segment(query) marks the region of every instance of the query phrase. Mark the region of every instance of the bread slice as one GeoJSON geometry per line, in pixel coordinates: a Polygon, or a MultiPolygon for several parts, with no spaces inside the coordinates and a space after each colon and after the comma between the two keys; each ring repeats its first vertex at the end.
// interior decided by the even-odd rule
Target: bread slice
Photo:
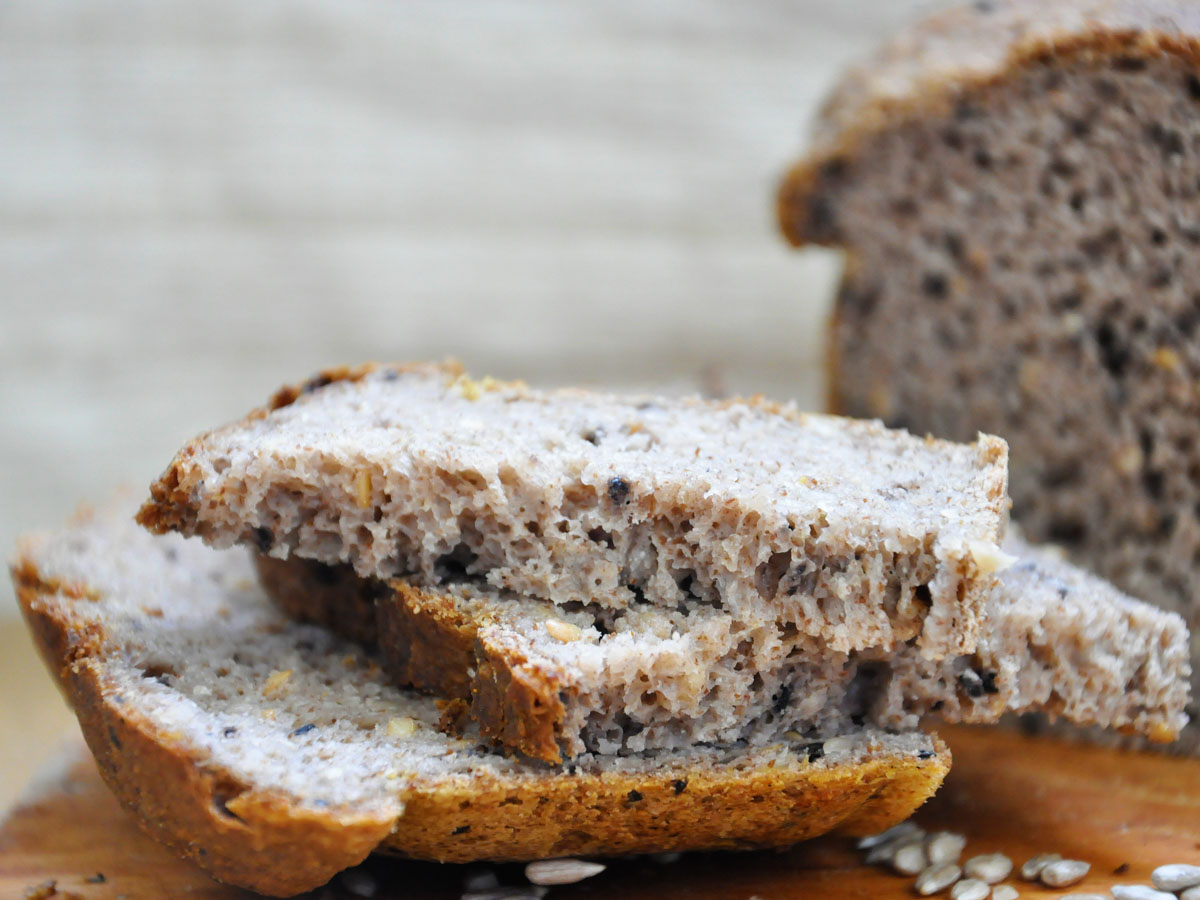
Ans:
{"type": "Polygon", "coordinates": [[[987,603],[976,653],[939,661],[929,660],[909,644],[886,651],[831,652],[815,643],[799,644],[767,629],[744,640],[727,614],[706,607],[686,614],[649,607],[615,613],[593,607],[570,610],[462,582],[429,591],[396,580],[389,588],[357,578],[346,565],[333,570],[308,560],[258,558],[259,575],[269,594],[294,616],[343,631],[347,620],[359,638],[378,643],[397,683],[469,702],[469,714],[484,733],[529,756],[556,762],[584,752],[618,753],[741,741],[758,744],[846,729],[863,722],[894,729],[911,729],[930,711],[949,721],[991,722],[1010,712],[1043,711],[1076,722],[1137,731],[1159,741],[1171,741],[1184,724],[1189,678],[1188,632],[1180,618],[1123,595],[1101,580],[1014,539],[1006,547],[1020,558],[1002,573],[987,603]],[[377,629],[361,627],[374,613],[377,629]]]}
{"type": "Polygon", "coordinates": [[[667,607],[707,604],[726,609],[748,628],[781,619],[841,650],[912,639],[934,656],[972,648],[981,598],[992,581],[988,564],[1006,518],[1006,447],[986,435],[970,446],[921,439],[864,422],[801,413],[760,400],[713,402],[697,399],[626,398],[582,391],[537,392],[522,385],[470,380],[455,367],[417,364],[325,372],[302,387],[283,389],[267,408],[188,443],[154,486],[138,520],[153,530],[197,535],[222,548],[241,541],[282,559],[292,554],[330,564],[349,561],[363,577],[388,578],[408,572],[433,585],[450,573],[484,577],[494,586],[561,604],[592,603],[617,609],[644,603],[667,607]]]}
{"type": "Polygon", "coordinates": [[[175,536],[153,537],[130,522],[131,508],[119,505],[81,518],[60,532],[25,539],[12,571],[21,607],[49,668],[59,679],[106,781],[149,833],[222,880],[279,896],[311,889],[374,850],[436,861],[511,860],[568,855],[783,846],[836,828],[869,833],[905,818],[937,788],[948,769],[949,753],[936,738],[913,732],[897,736],[866,727],[817,743],[691,748],[675,752],[581,757],[565,768],[520,761],[490,752],[475,739],[447,737],[437,727],[442,712],[432,699],[393,688],[373,657],[322,628],[294,623],[271,605],[256,585],[250,561],[242,551],[219,552],[175,536]]]}
{"type": "MultiPolygon", "coordinates": [[[[1196,385],[1200,377],[1200,210],[1197,106],[1200,95],[1200,7],[1194,3],[997,0],[942,12],[907,29],[847,76],[831,96],[815,132],[812,152],[791,171],[778,197],[781,225],[792,243],[842,246],[848,257],[830,331],[830,408],[953,439],[969,438],[982,428],[1011,442],[1013,514],[1032,540],[1062,544],[1073,558],[1132,594],[1184,615],[1192,631],[1193,697],[1200,696],[1200,425],[1196,385]]],[[[1200,754],[1200,727],[1193,727],[1180,745],[1200,754]]]]}

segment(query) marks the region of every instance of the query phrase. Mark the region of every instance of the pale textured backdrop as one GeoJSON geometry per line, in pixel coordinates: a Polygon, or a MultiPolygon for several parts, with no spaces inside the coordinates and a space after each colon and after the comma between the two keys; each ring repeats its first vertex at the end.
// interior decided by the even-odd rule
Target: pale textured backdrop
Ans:
{"type": "MultiPolygon", "coordinates": [[[[146,485],[187,437],[263,401],[276,385],[324,365],[373,358],[461,357],[478,373],[623,385],[695,386],[706,368],[734,391],[758,391],[817,404],[820,324],[838,262],[832,255],[790,253],[772,230],[771,190],[837,68],[927,2],[507,2],[275,2],[64,2],[0,5],[0,546],[10,548],[19,530],[55,525],[82,499],[101,500],[118,484],[146,485]]],[[[11,595],[0,590],[0,616],[12,613],[11,595]]]]}

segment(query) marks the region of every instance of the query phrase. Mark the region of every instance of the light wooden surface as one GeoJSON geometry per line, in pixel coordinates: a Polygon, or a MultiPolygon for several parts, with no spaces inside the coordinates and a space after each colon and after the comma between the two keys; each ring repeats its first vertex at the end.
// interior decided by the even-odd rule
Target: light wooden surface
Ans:
{"type": "MultiPolygon", "coordinates": [[[[276,386],[334,362],[460,356],[477,372],[558,381],[695,387],[703,371],[717,372],[728,388],[816,402],[819,324],[838,262],[833,256],[791,253],[775,233],[771,214],[773,183],[801,145],[803,126],[838,67],[929,0],[583,2],[394,0],[96,0],[0,4],[0,546],[7,550],[20,531],[59,524],[81,500],[102,501],[118,484],[147,485],[188,437],[261,403],[276,386]]],[[[7,590],[0,592],[0,616],[15,612],[7,590]]]]}
{"type": "MultiPolygon", "coordinates": [[[[942,792],[916,816],[928,829],[951,829],[969,836],[966,854],[1001,851],[1020,863],[1037,852],[1054,851],[1092,863],[1088,877],[1070,891],[1106,892],[1112,884],[1147,883],[1151,869],[1166,862],[1200,861],[1200,765],[1190,761],[1068,745],[996,731],[951,729],[944,732],[955,753],[955,766],[942,792]]],[[[189,864],[176,860],[140,833],[103,786],[89,757],[76,746],[54,765],[41,785],[0,829],[0,897],[20,896],[26,888],[53,880],[59,892],[89,899],[155,900],[168,897],[232,900],[252,895],[218,885],[189,864]]],[[[613,897],[653,900],[664,897],[714,898],[904,898],[913,896],[911,880],[862,865],[849,840],[829,837],[781,853],[691,854],[669,865],[645,859],[614,862],[604,874],[575,886],[552,889],[553,899],[613,897]]],[[[350,878],[369,878],[377,898],[459,898],[467,868],[372,859],[350,878]]],[[[349,900],[364,893],[347,891],[345,879],[315,893],[322,900],[349,900]]],[[[1013,879],[1023,898],[1051,898],[1064,894],[1013,879]]],[[[507,884],[522,883],[519,866],[495,867],[507,884]]]]}

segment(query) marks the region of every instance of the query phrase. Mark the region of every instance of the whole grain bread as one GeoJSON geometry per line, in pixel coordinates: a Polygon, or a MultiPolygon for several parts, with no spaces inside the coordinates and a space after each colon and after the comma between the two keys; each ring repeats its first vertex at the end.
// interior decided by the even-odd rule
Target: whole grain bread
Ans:
{"type": "Polygon", "coordinates": [[[937,788],[949,766],[949,753],[936,738],[917,733],[893,735],[866,728],[812,745],[697,747],[671,753],[581,757],[568,767],[551,767],[496,755],[470,736],[448,737],[436,728],[442,712],[432,699],[392,687],[372,655],[319,627],[294,623],[269,603],[257,585],[244,551],[217,551],[175,536],[154,537],[131,523],[132,506],[120,505],[83,516],[57,533],[26,538],[12,571],[21,607],[48,667],[59,681],[108,784],[149,833],[224,881],[280,896],[313,888],[374,850],[441,861],[526,859],[567,855],[782,846],[835,828],[870,833],[906,817],[937,788]]]}
{"type": "Polygon", "coordinates": [[[198,535],[219,548],[242,542],[281,559],[293,555],[332,564],[348,562],[363,577],[387,578],[410,573],[429,586],[458,575],[484,578],[493,586],[560,604],[717,606],[735,615],[746,629],[781,618],[840,651],[912,640],[934,657],[971,651],[977,634],[979,606],[993,579],[989,566],[1006,521],[1006,447],[987,435],[968,446],[924,439],[866,422],[808,414],[760,400],[705,401],[697,398],[623,397],[577,390],[536,391],[519,384],[471,380],[455,367],[416,364],[333,371],[278,394],[269,407],[189,442],[154,485],[138,519],[151,530],[198,535]]]}
{"type": "Polygon", "coordinates": [[[892,729],[911,729],[928,712],[950,721],[991,722],[1011,712],[1041,711],[1082,724],[1136,731],[1159,741],[1172,741],[1184,724],[1190,673],[1187,630],[1180,617],[1123,595],[1107,583],[1014,538],[1005,546],[1016,558],[988,597],[978,647],[973,654],[931,661],[910,645],[837,654],[815,643],[790,644],[783,628],[742,635],[728,614],[707,607],[685,614],[651,607],[617,612],[589,606],[571,610],[464,582],[427,590],[399,581],[370,587],[346,566],[321,574],[321,563],[258,557],[258,569],[269,594],[292,614],[343,631],[343,625],[377,643],[397,684],[464,701],[481,732],[526,755],[554,762],[585,752],[615,753],[745,741],[755,745],[843,730],[863,721],[892,729]],[[374,615],[376,628],[360,627],[374,615]]]}
{"type": "MultiPolygon", "coordinates": [[[[958,440],[986,429],[1011,442],[1013,513],[1031,539],[1062,544],[1072,557],[1134,595],[1182,614],[1192,629],[1193,699],[1200,694],[1200,409],[1200,294],[1200,116],[1200,4],[1169,0],[1064,1],[990,0],[937,14],[907,29],[847,75],[823,109],[810,154],[791,171],[779,194],[780,222],[792,243],[842,246],[848,255],[830,332],[830,403],[832,409],[958,440]]],[[[1176,746],[1200,752],[1200,726],[1176,746]]]]}

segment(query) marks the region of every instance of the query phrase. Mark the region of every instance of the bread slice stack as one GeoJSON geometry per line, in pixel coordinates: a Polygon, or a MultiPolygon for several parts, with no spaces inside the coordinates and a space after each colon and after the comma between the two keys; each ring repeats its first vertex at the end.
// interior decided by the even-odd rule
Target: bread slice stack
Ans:
{"type": "Polygon", "coordinates": [[[51,667],[60,674],[109,783],[155,834],[223,879],[281,895],[313,887],[374,849],[444,862],[783,845],[836,828],[862,834],[902,820],[938,787],[950,761],[942,743],[916,729],[924,713],[974,722],[1029,708],[1170,740],[1185,720],[1188,636],[1182,622],[1006,536],[1006,445],[990,436],[963,446],[757,401],[632,398],[473,380],[453,365],[366,366],[329,372],[278,393],[267,407],[189,442],[155,484],[136,517],[155,537],[112,512],[26,543],[15,571],[23,606],[51,667]],[[266,864],[247,847],[269,847],[280,862],[266,864]]]}

